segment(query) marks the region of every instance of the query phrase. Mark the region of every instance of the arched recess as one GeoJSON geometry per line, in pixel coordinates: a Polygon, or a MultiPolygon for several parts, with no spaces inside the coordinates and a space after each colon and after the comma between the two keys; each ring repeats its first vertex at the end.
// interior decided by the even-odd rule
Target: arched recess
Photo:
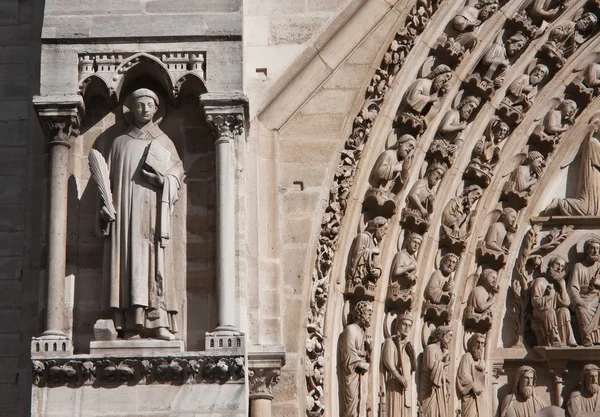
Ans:
{"type": "MultiPolygon", "coordinates": [[[[486,310],[488,318],[477,317],[474,324],[467,324],[463,317],[470,293],[475,286],[480,272],[493,264],[499,275],[500,300],[505,300],[529,220],[539,213],[541,203],[518,207],[518,227],[513,236],[514,243],[500,261],[495,257],[487,258],[478,250],[490,225],[496,221],[494,211],[511,206],[503,195],[506,180],[521,160],[519,154],[542,147],[548,162],[529,201],[536,201],[543,193],[543,188],[559,170],[565,155],[575,154],[579,141],[564,140],[572,136],[581,138],[590,118],[597,110],[597,101],[585,102],[574,91],[597,47],[597,25],[559,66],[546,52],[552,29],[578,19],[583,12],[598,15],[597,4],[580,0],[570,4],[551,21],[542,35],[528,37],[521,51],[512,61],[501,86],[481,95],[474,118],[467,120],[464,140],[436,190],[435,203],[417,260],[418,280],[414,288],[411,313],[414,322],[410,338],[418,353],[423,352],[427,332],[421,309],[430,275],[439,267],[441,253],[456,251],[461,255],[454,276],[454,303],[446,309],[455,336],[450,347],[450,415],[461,406],[454,387],[454,380],[467,336],[482,329],[487,335],[485,359],[490,377],[484,395],[489,414],[495,413],[507,392],[506,378],[499,375],[505,363],[515,368],[508,372],[511,379],[517,364],[533,363],[540,370],[539,389],[545,402],[562,406],[565,398],[557,396],[548,364],[544,370],[539,359],[531,359],[532,349],[498,351],[503,347],[501,334],[507,305],[499,300],[486,310]],[[444,244],[440,230],[446,205],[466,187],[478,181],[468,176],[473,150],[496,116],[508,119],[502,111],[502,102],[514,80],[532,69],[527,67],[533,59],[550,67],[549,75],[540,87],[534,102],[518,122],[511,121],[509,136],[501,143],[497,162],[473,213],[471,231],[461,243],[463,250],[450,249],[444,244]],[[536,126],[545,122],[544,117],[554,109],[549,106],[553,99],[558,103],[567,99],[575,100],[580,107],[575,114],[576,124],[568,129],[553,149],[548,150],[545,143],[534,140],[536,126]]],[[[376,207],[373,214],[363,206],[374,164],[383,150],[396,140],[388,137],[398,109],[426,58],[433,55],[442,62],[438,40],[452,18],[463,7],[462,3],[441,2],[426,28],[416,32],[420,37],[402,59],[415,65],[400,66],[392,81],[379,96],[376,112],[372,112],[370,95],[390,76],[381,72],[381,68],[390,63],[387,54],[368,89],[365,105],[355,121],[350,139],[346,142],[325,217],[313,275],[307,346],[308,415],[337,414],[342,406],[342,380],[337,349],[343,320],[349,309],[344,300],[354,304],[364,297],[364,290],[348,292],[346,286],[348,265],[352,263],[353,239],[364,230],[365,223],[381,213],[382,207],[376,207]]],[[[446,94],[427,115],[427,128],[420,132],[410,168],[399,191],[392,197],[397,211],[388,217],[389,226],[382,241],[369,243],[379,249],[378,259],[381,275],[373,280],[372,295],[366,298],[374,300],[375,310],[368,334],[374,338],[370,370],[365,379],[368,398],[364,407],[375,414],[382,405],[378,396],[383,386],[379,361],[390,269],[406,226],[400,225],[405,199],[411,188],[433,160],[431,146],[446,114],[457,104],[453,102],[460,89],[473,94],[469,86],[470,75],[480,71],[484,55],[503,34],[516,32],[516,17],[528,5],[519,1],[506,2],[485,22],[476,47],[452,65],[453,78],[448,84],[446,94]]],[[[414,400],[412,415],[416,415],[418,393],[413,384],[414,400]]],[[[388,49],[391,57],[401,43],[396,39],[388,49]]],[[[415,13],[407,8],[407,23],[414,22],[415,13]]]]}

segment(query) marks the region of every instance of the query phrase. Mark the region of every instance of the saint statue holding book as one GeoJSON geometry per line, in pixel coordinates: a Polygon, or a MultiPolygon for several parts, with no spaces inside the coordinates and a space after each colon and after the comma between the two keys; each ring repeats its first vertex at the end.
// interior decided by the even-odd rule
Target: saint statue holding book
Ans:
{"type": "Polygon", "coordinates": [[[105,161],[97,151],[90,153],[90,168],[101,192],[103,203],[100,214],[103,222],[106,236],[104,252],[103,285],[107,307],[114,313],[113,320],[120,337],[137,336],[173,340],[177,331],[175,317],[178,312],[173,275],[173,258],[169,244],[172,213],[184,175],[182,163],[173,142],[153,121],[159,105],[159,97],[150,89],[137,89],[125,101],[124,112],[130,125],[111,145],[103,175],[94,169],[96,159],[102,160],[96,165],[101,165],[105,161]]]}

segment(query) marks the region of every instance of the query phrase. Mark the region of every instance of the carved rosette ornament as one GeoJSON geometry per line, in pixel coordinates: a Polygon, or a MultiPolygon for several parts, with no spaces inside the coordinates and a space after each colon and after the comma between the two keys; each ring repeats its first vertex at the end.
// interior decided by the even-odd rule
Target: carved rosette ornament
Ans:
{"type": "Polygon", "coordinates": [[[272,388],[279,382],[279,380],[281,373],[280,369],[272,368],[251,368],[248,373],[248,377],[250,386],[250,399],[266,399],[273,400],[272,388]]]}

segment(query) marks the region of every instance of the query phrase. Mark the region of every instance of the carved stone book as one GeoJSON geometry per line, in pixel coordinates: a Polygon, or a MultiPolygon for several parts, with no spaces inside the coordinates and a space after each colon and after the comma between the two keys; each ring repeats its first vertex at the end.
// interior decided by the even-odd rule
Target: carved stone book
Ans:
{"type": "Polygon", "coordinates": [[[166,174],[171,156],[171,152],[166,149],[160,145],[156,141],[152,141],[148,148],[146,158],[144,164],[155,170],[158,173],[164,176],[166,174]]]}

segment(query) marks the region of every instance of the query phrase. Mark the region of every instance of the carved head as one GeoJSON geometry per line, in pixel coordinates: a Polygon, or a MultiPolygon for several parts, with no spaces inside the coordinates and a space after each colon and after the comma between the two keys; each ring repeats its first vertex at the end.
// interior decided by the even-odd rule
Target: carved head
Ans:
{"type": "Polygon", "coordinates": [[[466,207],[470,208],[478,201],[482,194],[482,190],[480,186],[476,185],[470,185],[463,190],[464,204],[466,207]]]}
{"type": "Polygon", "coordinates": [[[141,127],[151,122],[158,108],[159,103],[158,96],[152,91],[145,88],[134,91],[128,98],[129,106],[137,126],[141,127]]]}
{"type": "Polygon", "coordinates": [[[537,171],[541,169],[543,167],[544,163],[544,158],[542,154],[540,152],[536,151],[530,151],[527,156],[525,160],[525,164],[530,166],[533,171],[537,171]]]}
{"type": "Polygon", "coordinates": [[[578,108],[576,102],[570,99],[565,99],[567,100],[562,101],[559,107],[562,117],[564,122],[569,122],[573,121],[574,117],[577,112],[578,108]]]}
{"type": "Polygon", "coordinates": [[[591,238],[586,241],[584,245],[584,250],[586,257],[588,261],[596,262],[600,261],[600,239],[596,238],[591,238]]]}
{"type": "Polygon", "coordinates": [[[498,278],[498,274],[494,269],[487,269],[483,270],[479,278],[479,285],[483,286],[488,293],[497,293],[499,290],[497,283],[498,278]]]}
{"type": "Polygon", "coordinates": [[[478,361],[483,357],[485,346],[486,339],[484,334],[478,333],[474,333],[470,338],[467,343],[467,349],[471,354],[476,361],[478,361]]]}
{"type": "Polygon", "coordinates": [[[452,339],[453,334],[452,329],[448,326],[438,326],[433,332],[431,338],[431,343],[440,343],[440,347],[443,349],[448,349],[450,343],[452,339]]]}
{"type": "Polygon", "coordinates": [[[442,163],[435,161],[428,166],[426,177],[428,182],[429,189],[435,186],[443,176],[447,168],[446,164],[442,162],[442,163]]]}
{"type": "Polygon", "coordinates": [[[370,327],[373,308],[370,302],[366,301],[359,301],[354,308],[352,315],[352,319],[354,323],[358,324],[361,328],[366,329],[370,327]]]}
{"type": "Polygon", "coordinates": [[[549,70],[547,66],[543,64],[537,64],[531,71],[529,76],[529,80],[530,84],[534,86],[539,84],[548,74],[549,70]]]}
{"type": "Polygon", "coordinates": [[[566,260],[560,256],[557,255],[550,258],[548,264],[546,275],[548,279],[552,282],[556,281],[556,280],[564,277],[565,275],[566,260]]]}
{"type": "Polygon", "coordinates": [[[510,230],[514,230],[515,228],[517,218],[518,214],[516,210],[510,207],[508,207],[503,209],[500,219],[504,224],[506,228],[510,230]]]}
{"type": "Polygon", "coordinates": [[[589,12],[583,14],[576,22],[575,26],[577,31],[585,33],[586,32],[591,31],[596,24],[598,20],[595,14],[589,12]]]}
{"type": "Polygon", "coordinates": [[[371,233],[378,242],[381,241],[387,230],[388,225],[388,221],[385,217],[381,216],[377,216],[372,220],[367,223],[366,230],[367,232],[371,233]]]}
{"type": "Polygon", "coordinates": [[[411,156],[413,153],[416,146],[416,139],[412,135],[408,134],[403,134],[398,140],[396,144],[397,150],[398,159],[403,160],[411,156]]]}
{"type": "Polygon", "coordinates": [[[520,394],[521,397],[526,400],[533,396],[536,379],[536,373],[534,369],[529,366],[521,366],[517,371],[517,375],[513,392],[516,394],[520,394]]]}
{"type": "Polygon", "coordinates": [[[510,130],[509,126],[504,122],[502,121],[496,121],[492,126],[492,132],[494,137],[494,141],[495,143],[499,143],[501,142],[509,136],[510,130]]]}
{"type": "Polygon", "coordinates": [[[526,36],[520,31],[508,38],[506,42],[506,51],[508,56],[511,57],[517,54],[525,45],[527,41],[526,36]]]}
{"type": "Polygon", "coordinates": [[[480,98],[473,96],[468,96],[463,98],[460,103],[458,109],[460,112],[460,116],[462,121],[468,120],[472,114],[478,107],[480,103],[480,98]]]}
{"type": "Polygon", "coordinates": [[[583,367],[583,386],[585,391],[590,394],[595,394],[600,393],[600,383],[599,379],[600,375],[600,369],[597,365],[589,364],[583,367]]]}
{"type": "Polygon", "coordinates": [[[414,255],[419,249],[422,242],[423,238],[422,236],[418,234],[413,232],[408,235],[405,246],[406,249],[409,254],[414,255]]]}
{"type": "Polygon", "coordinates": [[[440,270],[444,276],[448,276],[453,273],[456,269],[459,258],[458,256],[452,253],[446,253],[442,258],[440,264],[440,270]]]}
{"type": "Polygon", "coordinates": [[[440,64],[431,71],[431,73],[426,77],[433,80],[433,92],[440,91],[450,80],[452,76],[451,69],[450,67],[444,64],[440,64]]]}
{"type": "Polygon", "coordinates": [[[474,6],[479,9],[480,9],[479,16],[478,15],[480,21],[485,21],[494,13],[499,9],[498,1],[494,0],[481,0],[474,6]]]}
{"type": "Polygon", "coordinates": [[[408,314],[402,314],[397,317],[396,322],[395,330],[395,334],[401,336],[402,340],[408,337],[412,327],[413,321],[412,317],[408,314]]]}

